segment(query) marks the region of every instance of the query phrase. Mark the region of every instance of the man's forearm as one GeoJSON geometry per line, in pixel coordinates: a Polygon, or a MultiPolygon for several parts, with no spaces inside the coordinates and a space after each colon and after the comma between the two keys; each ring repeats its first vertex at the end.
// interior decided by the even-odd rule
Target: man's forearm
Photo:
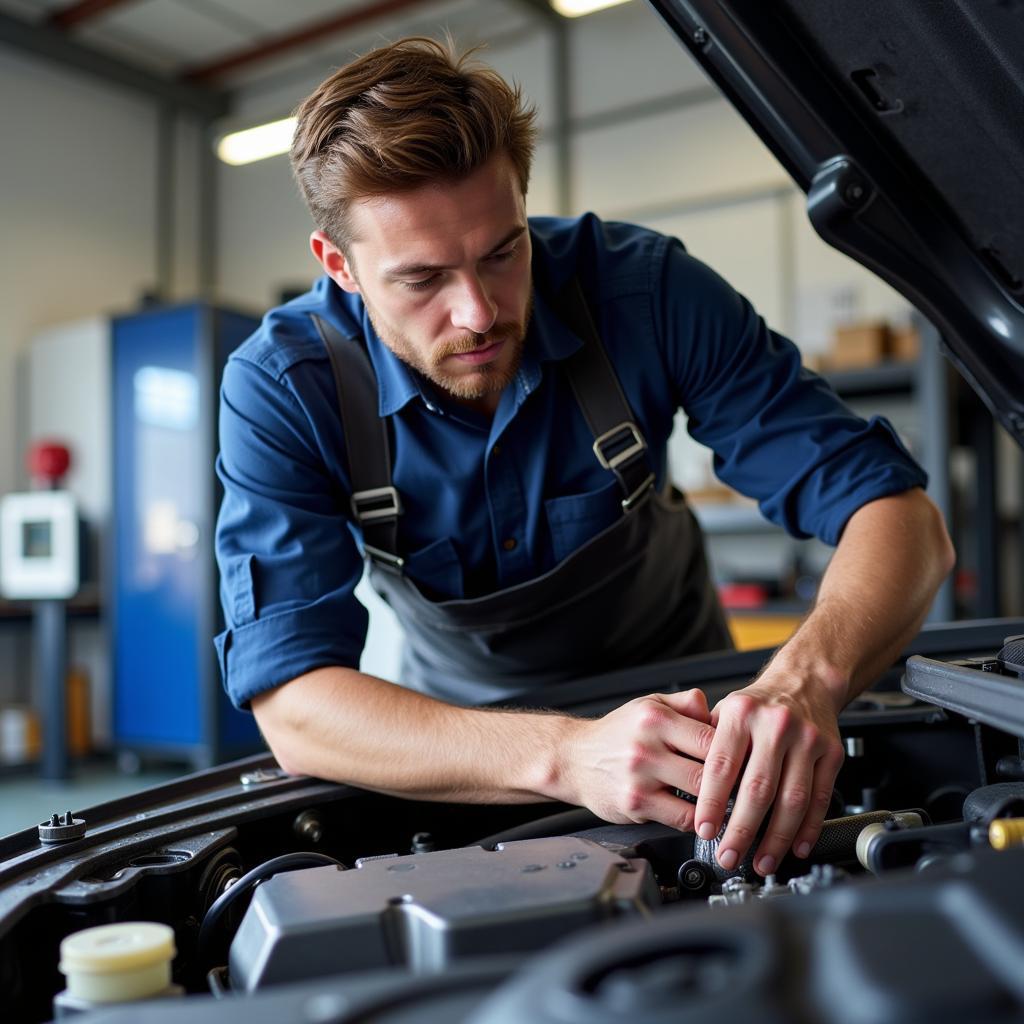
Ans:
{"type": "Polygon", "coordinates": [[[702,761],[714,737],[706,697],[699,690],[639,697],[595,720],[554,714],[454,707],[348,668],[325,668],[308,673],[253,699],[253,710],[275,756],[285,770],[350,783],[383,792],[411,797],[471,802],[526,802],[553,799],[585,806],[607,821],[624,823],[654,821],[685,830],[693,826],[693,804],[676,796],[676,790],[698,793],[702,761]]]}
{"type": "Polygon", "coordinates": [[[784,671],[794,678],[827,688],[837,711],[879,676],[919,630],[940,583],[951,570],[955,556],[937,509],[919,489],[866,504],[850,520],[824,577],[814,607],[795,635],[776,655],[768,671],[784,671]]]}
{"type": "Polygon", "coordinates": [[[715,837],[729,816],[717,855],[720,864],[731,871],[757,839],[754,863],[761,875],[772,874],[788,849],[805,858],[818,837],[842,760],[837,717],[843,706],[887,668],[924,619],[939,584],[952,567],[954,555],[939,512],[921,490],[914,490],[866,504],[850,519],[821,586],[815,606],[792,639],[780,649],[753,684],[727,695],[711,713],[716,735],[705,761],[695,820],[698,833],[705,839],[715,837]]]}
{"type": "Polygon", "coordinates": [[[282,766],[288,771],[357,784],[375,790],[425,798],[475,802],[529,802],[558,796],[562,767],[560,760],[569,734],[579,721],[555,714],[470,709],[449,705],[352,669],[335,667],[316,670],[256,698],[252,705],[262,731],[282,766]]]}

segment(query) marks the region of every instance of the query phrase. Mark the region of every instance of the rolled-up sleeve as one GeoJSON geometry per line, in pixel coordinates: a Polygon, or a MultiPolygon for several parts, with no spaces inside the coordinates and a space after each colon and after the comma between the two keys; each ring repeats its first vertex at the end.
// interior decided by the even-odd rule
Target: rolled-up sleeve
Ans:
{"type": "Polygon", "coordinates": [[[693,438],[713,450],[715,474],[728,485],[757,501],[764,516],[797,537],[815,536],[829,544],[836,544],[850,516],[867,502],[927,484],[926,474],[907,451],[888,422],[879,416],[864,421],[847,407],[823,379],[803,368],[799,351],[792,342],[769,330],[748,302],[710,269],[691,257],[676,243],[668,247],[654,315],[667,346],[665,357],[693,438]]]}
{"type": "Polygon", "coordinates": [[[247,709],[252,697],[316,668],[332,665],[358,667],[367,631],[368,613],[352,594],[363,573],[362,561],[341,505],[339,483],[329,475],[308,412],[287,384],[253,362],[233,357],[226,366],[221,387],[219,477],[225,489],[216,531],[216,553],[221,576],[221,596],[226,629],[214,639],[225,686],[234,706],[247,709]]]}

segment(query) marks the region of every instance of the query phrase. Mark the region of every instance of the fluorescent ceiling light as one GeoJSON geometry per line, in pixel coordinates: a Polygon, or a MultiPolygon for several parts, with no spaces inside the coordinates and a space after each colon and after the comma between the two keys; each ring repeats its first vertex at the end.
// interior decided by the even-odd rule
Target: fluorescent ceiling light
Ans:
{"type": "Polygon", "coordinates": [[[226,135],[217,144],[217,155],[223,161],[231,165],[242,165],[288,152],[290,148],[296,124],[296,119],[291,117],[226,135]]]}
{"type": "Polygon", "coordinates": [[[571,18],[578,17],[627,2],[627,0],[550,0],[552,7],[562,16],[571,18]]]}

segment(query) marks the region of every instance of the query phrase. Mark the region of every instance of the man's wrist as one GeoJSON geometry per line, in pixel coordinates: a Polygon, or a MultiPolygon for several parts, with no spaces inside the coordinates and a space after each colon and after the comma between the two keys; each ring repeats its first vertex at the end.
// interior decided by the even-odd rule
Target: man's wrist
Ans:
{"type": "Polygon", "coordinates": [[[834,660],[819,652],[805,649],[798,643],[792,642],[779,650],[763,673],[762,678],[771,677],[776,684],[784,688],[792,687],[795,692],[825,697],[837,715],[854,696],[850,670],[836,664],[834,660]]]}
{"type": "Polygon", "coordinates": [[[570,804],[578,803],[578,787],[575,779],[573,749],[578,737],[587,724],[587,720],[559,714],[521,716],[531,719],[529,727],[536,730],[535,735],[539,749],[531,764],[526,765],[527,776],[526,786],[538,795],[570,804]]]}

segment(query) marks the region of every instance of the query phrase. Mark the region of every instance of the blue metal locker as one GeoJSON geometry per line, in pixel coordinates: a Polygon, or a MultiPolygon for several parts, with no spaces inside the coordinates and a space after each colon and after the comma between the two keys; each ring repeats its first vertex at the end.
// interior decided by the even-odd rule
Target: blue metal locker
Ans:
{"type": "Polygon", "coordinates": [[[219,377],[228,354],[258,326],[256,319],[201,304],[159,308],[115,319],[112,324],[114,508],[111,587],[114,744],[120,751],[188,759],[198,768],[262,748],[253,717],[233,710],[223,691],[211,639],[220,629],[213,536],[219,494],[214,468],[219,377]]]}

